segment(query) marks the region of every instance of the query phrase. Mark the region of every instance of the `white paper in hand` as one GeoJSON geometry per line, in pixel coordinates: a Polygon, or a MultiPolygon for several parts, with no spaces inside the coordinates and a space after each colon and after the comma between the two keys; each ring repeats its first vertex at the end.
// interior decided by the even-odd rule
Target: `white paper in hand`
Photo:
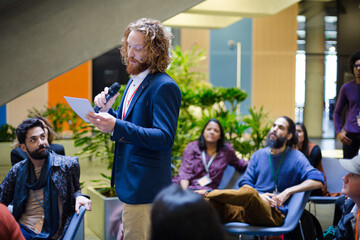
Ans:
{"type": "Polygon", "coordinates": [[[87,99],[70,97],[64,96],[64,97],[70,106],[74,111],[74,112],[78,114],[78,116],[82,118],[85,122],[90,122],[85,116],[90,110],[90,112],[94,112],[94,110],[90,103],[87,99]]]}

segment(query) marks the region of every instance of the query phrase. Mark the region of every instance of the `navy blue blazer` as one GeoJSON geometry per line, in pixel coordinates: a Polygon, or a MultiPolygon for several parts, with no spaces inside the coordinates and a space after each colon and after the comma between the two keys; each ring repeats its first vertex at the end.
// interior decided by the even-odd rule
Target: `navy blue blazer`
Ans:
{"type": "Polygon", "coordinates": [[[116,112],[112,108],[108,112],[117,118],[113,133],[111,138],[115,143],[115,149],[113,167],[112,172],[111,185],[115,187],[119,199],[124,202],[130,204],[144,204],[153,202],[156,195],[163,188],[171,184],[171,150],[175,137],[181,101],[181,92],[175,81],[165,73],[159,73],[152,74],[148,74],[137,90],[126,113],[124,120],[121,120],[124,99],[132,79],[131,79],[127,85],[120,105],[116,112]]]}

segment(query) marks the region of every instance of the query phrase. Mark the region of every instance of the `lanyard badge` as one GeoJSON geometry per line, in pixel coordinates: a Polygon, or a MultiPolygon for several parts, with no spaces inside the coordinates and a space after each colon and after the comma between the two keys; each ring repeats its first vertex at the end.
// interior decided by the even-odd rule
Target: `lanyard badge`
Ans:
{"type": "Polygon", "coordinates": [[[205,151],[202,151],[202,158],[205,169],[207,173],[207,174],[199,179],[198,182],[200,186],[205,186],[211,183],[212,181],[209,174],[209,169],[216,155],[216,152],[212,155],[208,163],[209,164],[206,164],[205,151]]]}
{"type": "Polygon", "coordinates": [[[275,174],[273,168],[271,153],[271,149],[270,148],[269,154],[269,158],[271,170],[272,176],[274,183],[275,184],[273,193],[277,195],[278,193],[279,195],[278,186],[278,179],[279,173],[283,159],[284,158],[286,149],[283,151],[281,158],[280,163],[277,170],[276,175],[275,174]]]}

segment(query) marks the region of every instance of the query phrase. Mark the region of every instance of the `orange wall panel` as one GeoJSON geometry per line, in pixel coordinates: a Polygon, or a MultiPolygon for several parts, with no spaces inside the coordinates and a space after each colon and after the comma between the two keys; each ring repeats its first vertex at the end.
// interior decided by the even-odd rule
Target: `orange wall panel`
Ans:
{"type": "Polygon", "coordinates": [[[296,41],[297,37],[296,33],[297,27],[297,22],[296,17],[298,13],[298,4],[294,5],[272,16],[262,18],[254,19],[253,26],[253,70],[252,93],[252,105],[258,107],[263,106],[265,111],[269,112],[269,116],[273,119],[281,116],[286,115],[294,119],[295,115],[295,64],[297,45],[296,41]]]}
{"type": "Polygon", "coordinates": [[[50,107],[54,106],[58,103],[62,103],[67,104],[66,100],[65,100],[64,96],[76,97],[81,98],[87,98],[91,103],[92,99],[91,93],[92,83],[92,63],[93,62],[89,61],[67,72],[52,80],[48,84],[48,106],[50,107]]]}
{"type": "MultiPolygon", "coordinates": [[[[207,76],[209,75],[209,64],[210,34],[210,30],[206,29],[197,29],[185,28],[181,28],[180,40],[180,44],[182,51],[186,51],[190,52],[193,48],[194,46],[198,46],[198,50],[204,49],[206,50],[205,54],[205,58],[197,68],[193,68],[192,71],[198,71],[203,73],[207,76]]],[[[205,77],[207,78],[203,80],[209,80],[208,77],[205,77]]]]}

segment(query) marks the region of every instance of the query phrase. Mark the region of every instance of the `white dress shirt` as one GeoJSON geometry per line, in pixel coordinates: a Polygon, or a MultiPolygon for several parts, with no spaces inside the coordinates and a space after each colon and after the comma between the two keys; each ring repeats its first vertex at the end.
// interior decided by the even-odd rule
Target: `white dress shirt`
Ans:
{"type": "Polygon", "coordinates": [[[135,76],[130,76],[132,77],[132,81],[127,91],[127,93],[125,97],[122,111],[122,115],[121,119],[123,119],[126,114],[127,111],[135,94],[136,91],[148,74],[149,73],[149,69],[148,69],[144,71],[135,76]]]}

